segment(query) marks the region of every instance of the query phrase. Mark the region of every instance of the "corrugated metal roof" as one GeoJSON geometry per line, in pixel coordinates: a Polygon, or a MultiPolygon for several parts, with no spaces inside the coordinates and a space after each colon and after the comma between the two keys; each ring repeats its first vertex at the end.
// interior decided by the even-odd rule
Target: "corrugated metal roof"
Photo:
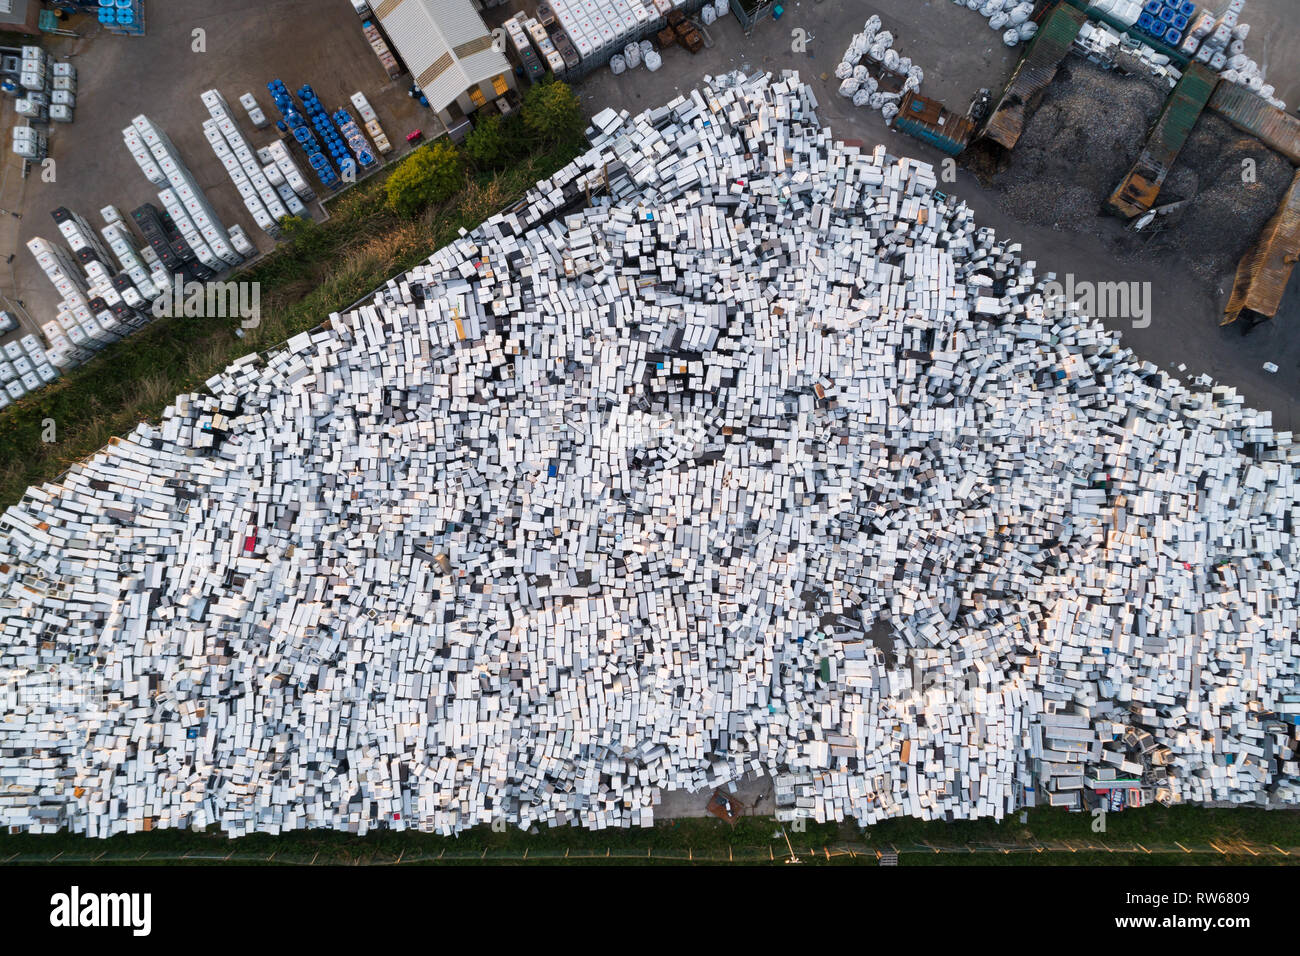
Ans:
{"type": "Polygon", "coordinates": [[[1168,173],[1192,131],[1219,80],[1216,74],[1198,62],[1194,62],[1188,68],[1169,95],[1140,155],[1127,175],[1108,199],[1107,206],[1112,212],[1125,218],[1132,218],[1145,212],[1151,208],[1168,173]]]}
{"type": "Polygon", "coordinates": [[[1266,145],[1284,155],[1294,164],[1300,165],[1300,118],[1278,109],[1257,94],[1240,85],[1224,82],[1219,85],[1209,103],[1209,108],[1218,113],[1238,128],[1257,137],[1266,145]]]}
{"type": "Polygon", "coordinates": [[[435,111],[444,109],[468,89],[511,69],[505,55],[492,49],[491,35],[470,0],[383,0],[374,11],[386,33],[435,111]]]}
{"type": "Polygon", "coordinates": [[[1016,68],[1006,88],[985,123],[981,136],[1009,149],[1014,147],[1022,132],[1028,106],[1051,83],[1087,17],[1083,12],[1065,4],[1058,3],[1049,11],[1016,68]]]}
{"type": "Polygon", "coordinates": [[[913,91],[909,91],[900,104],[900,109],[893,123],[896,128],[932,145],[950,155],[958,155],[966,148],[974,132],[974,124],[966,117],[947,110],[941,102],[923,97],[913,91]]]}
{"type": "Polygon", "coordinates": [[[1245,309],[1270,317],[1277,313],[1300,252],[1300,172],[1298,172],[1277,211],[1239,265],[1232,292],[1221,324],[1229,324],[1238,320],[1245,309]]]}

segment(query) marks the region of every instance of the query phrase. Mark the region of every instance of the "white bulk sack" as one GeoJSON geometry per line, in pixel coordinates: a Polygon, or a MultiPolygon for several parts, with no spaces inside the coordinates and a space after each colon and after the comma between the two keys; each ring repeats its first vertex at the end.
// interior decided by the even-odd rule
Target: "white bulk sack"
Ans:
{"type": "Polygon", "coordinates": [[[662,65],[662,59],[660,55],[657,51],[652,50],[644,56],[644,62],[647,69],[652,72],[657,71],[662,65]]]}
{"type": "Polygon", "coordinates": [[[995,31],[1003,29],[1009,21],[1009,16],[1005,12],[1001,12],[994,15],[989,21],[989,27],[995,31]]]}
{"type": "Polygon", "coordinates": [[[712,6],[706,5],[701,8],[700,15],[701,22],[706,26],[711,25],[716,22],[717,16],[712,6]]]}
{"type": "Polygon", "coordinates": [[[627,45],[623,52],[624,59],[628,68],[635,68],[640,66],[642,62],[642,57],[641,50],[638,44],[634,42],[627,45]]]}
{"type": "Polygon", "coordinates": [[[865,88],[861,88],[853,94],[852,101],[854,106],[861,107],[869,103],[872,93],[865,88]]]}
{"type": "Polygon", "coordinates": [[[859,89],[860,85],[856,79],[851,77],[844,80],[841,84],[838,91],[841,96],[850,97],[859,89]]]}
{"type": "Polygon", "coordinates": [[[1010,47],[1013,47],[1019,44],[1020,40],[1019,29],[1008,29],[1003,35],[1003,40],[1006,45],[1010,47]]]}
{"type": "Polygon", "coordinates": [[[854,68],[852,64],[842,60],[835,69],[834,74],[836,78],[842,80],[851,77],[853,74],[854,68]]]}
{"type": "Polygon", "coordinates": [[[1029,2],[1022,2],[1009,12],[1010,22],[1014,25],[1018,26],[1024,22],[1032,15],[1034,8],[1034,4],[1029,2]]]}
{"type": "Polygon", "coordinates": [[[626,62],[624,58],[621,54],[616,54],[611,57],[610,62],[611,71],[615,76],[620,75],[626,71],[626,62]]]}

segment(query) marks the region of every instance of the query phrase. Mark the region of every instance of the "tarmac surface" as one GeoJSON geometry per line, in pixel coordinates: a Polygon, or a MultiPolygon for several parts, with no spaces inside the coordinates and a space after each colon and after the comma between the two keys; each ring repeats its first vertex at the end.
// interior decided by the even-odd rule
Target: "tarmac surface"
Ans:
{"type": "MultiPolygon", "coordinates": [[[[169,0],[149,5],[147,35],[136,39],[103,33],[90,16],[78,16],[68,24],[84,38],[49,36],[42,43],[53,57],[69,60],[78,70],[77,102],[73,124],[50,124],[50,156],[54,161],[54,182],[44,182],[39,167],[23,180],[20,159],[8,151],[15,114],[10,100],[0,111],[4,148],[0,180],[0,208],[22,212],[22,220],[0,214],[0,248],[16,254],[7,266],[0,257],[0,307],[18,314],[26,332],[53,318],[60,298],[24,245],[31,237],[60,238],[49,212],[61,205],[80,213],[95,226],[102,225],[99,210],[112,203],[125,215],[146,201],[159,205],[156,187],[148,182],[123,143],[120,131],[142,112],[167,132],[227,226],[238,222],[261,252],[270,251],[274,242],[256,226],[203,133],[202,124],[209,116],[199,94],[214,87],[223,93],[253,146],[262,147],[280,136],[273,126],[255,131],[237,98],[251,91],[272,124],[279,118],[265,84],[278,77],[292,90],[310,83],[328,108],[351,107],[350,95],[361,90],[373,105],[394,148],[388,162],[407,151],[406,134],[431,116],[407,95],[409,76],[390,80],[361,31],[361,20],[344,0],[221,0],[169,0]],[[204,52],[195,52],[195,30],[203,30],[204,52]]],[[[326,196],[295,143],[294,156],[319,197],[326,196]]]]}

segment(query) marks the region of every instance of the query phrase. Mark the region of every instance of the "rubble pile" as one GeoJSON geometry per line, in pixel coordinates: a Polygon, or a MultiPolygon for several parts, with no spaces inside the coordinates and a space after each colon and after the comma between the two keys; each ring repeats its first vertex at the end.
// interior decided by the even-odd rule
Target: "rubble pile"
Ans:
{"type": "Polygon", "coordinates": [[[1200,117],[1160,193],[1160,205],[1179,204],[1164,216],[1164,227],[1146,248],[1147,255],[1169,254],[1209,287],[1230,289],[1238,263],[1282,202],[1296,171],[1294,165],[1256,139],[1237,130],[1221,117],[1207,111],[1200,117]]]}
{"type": "Polygon", "coordinates": [[[1140,76],[1122,76],[1085,61],[1069,60],[1025,124],[1023,134],[1002,170],[983,179],[1001,195],[1000,207],[1017,221],[1099,236],[1113,254],[1127,260],[1172,264],[1194,277],[1207,291],[1230,285],[1241,256],[1279,206],[1295,171],[1286,159],[1209,111],[1202,113],[1161,190],[1157,204],[1159,232],[1122,230],[1103,210],[1103,204],[1139,156],[1150,126],[1159,114],[1165,94],[1140,76]],[[1107,103],[1107,123],[1096,123],[1096,103],[1107,103]]]}
{"type": "Polygon", "coordinates": [[[710,788],[754,771],[772,775],[782,818],[997,817],[1034,802],[1078,806],[1122,788],[1127,800],[1295,801],[1296,577],[1293,544],[1300,451],[1226,387],[1171,381],[1065,302],[1046,301],[1034,263],[935,190],[930,166],[836,143],[817,120],[813,91],[791,75],[725,78],[636,117],[607,110],[594,119],[591,151],[353,311],[263,357],[245,357],[135,431],[4,513],[0,529],[0,826],[92,835],[217,823],[229,835],[313,827],[457,831],[485,821],[604,828],[649,825],[662,790],[710,788]],[[888,660],[868,633],[882,621],[895,635],[888,660]]]}

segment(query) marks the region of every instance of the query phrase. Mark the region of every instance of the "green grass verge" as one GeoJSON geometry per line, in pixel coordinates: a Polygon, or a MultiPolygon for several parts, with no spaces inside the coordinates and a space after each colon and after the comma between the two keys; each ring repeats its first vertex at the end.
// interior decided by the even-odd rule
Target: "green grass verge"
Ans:
{"type": "Polygon", "coordinates": [[[403,219],[384,206],[384,185],[397,163],[344,193],[330,204],[330,220],[310,227],[232,280],[261,283],[261,325],[237,337],[238,319],[163,318],[104,350],[44,389],[0,412],[0,508],[18,502],[29,486],[53,480],[70,465],[90,455],[143,420],[155,420],[177,394],[204,390],[203,383],[242,355],[269,348],[324,321],[330,313],[344,309],[400,272],[406,271],[455,238],[461,228],[470,229],[524,195],[535,182],[554,173],[582,151],[578,143],[544,146],[504,170],[468,176],[464,190],[414,219],[403,219]],[[47,423],[52,421],[56,441],[44,442],[47,423]]]}
{"type": "Polygon", "coordinates": [[[853,824],[809,824],[802,834],[764,817],[744,818],[733,827],[711,818],[662,821],[647,829],[595,831],[570,827],[541,828],[535,833],[479,827],[452,838],[414,832],[380,831],[361,837],[330,831],[298,831],[277,836],[255,835],[232,840],[217,832],[159,831],[94,841],[70,834],[0,836],[0,863],[98,863],[218,864],[301,864],[484,863],[497,865],[555,863],[573,864],[780,863],[790,856],[785,836],[801,860],[822,864],[875,864],[875,849],[899,849],[902,865],[1274,865],[1300,862],[1300,851],[1285,856],[1268,848],[1295,851],[1300,844],[1300,813],[1249,808],[1154,807],[1109,815],[1106,834],[1093,833],[1091,816],[1047,809],[1030,810],[1025,824],[1016,816],[1001,823],[975,821],[943,824],[900,819],[862,830],[853,824]],[[1102,844],[1116,852],[1099,851],[1102,844]]]}

